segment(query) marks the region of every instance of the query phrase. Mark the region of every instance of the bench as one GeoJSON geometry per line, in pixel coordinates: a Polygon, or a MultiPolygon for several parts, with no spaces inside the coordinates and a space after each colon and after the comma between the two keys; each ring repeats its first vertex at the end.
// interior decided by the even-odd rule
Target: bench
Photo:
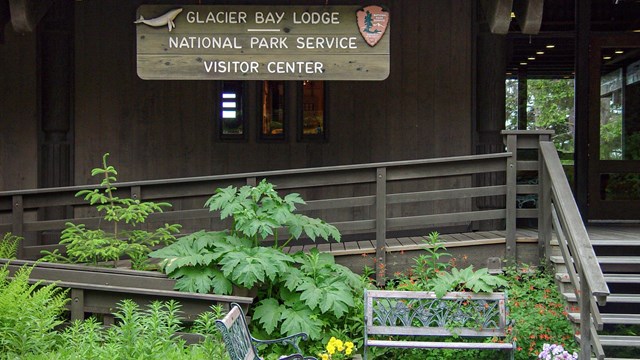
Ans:
{"type": "Polygon", "coordinates": [[[295,348],[297,352],[294,354],[280,357],[279,360],[318,360],[314,357],[307,357],[303,356],[298,344],[299,339],[307,340],[307,334],[301,333],[278,339],[272,340],[259,340],[252,337],[248,328],[243,310],[238,304],[233,303],[230,310],[226,316],[220,320],[216,320],[216,326],[221,331],[224,343],[231,360],[257,360],[262,359],[258,354],[256,346],[272,344],[289,345],[295,348]]]}
{"type": "Polygon", "coordinates": [[[506,297],[504,293],[481,294],[462,292],[452,292],[438,299],[433,292],[374,290],[365,290],[364,315],[365,324],[364,343],[364,358],[367,359],[367,347],[415,348],[424,349],[466,349],[497,350],[509,352],[510,360],[514,358],[515,343],[507,341],[506,297]],[[501,338],[504,342],[461,342],[462,338],[494,338],[501,338]],[[430,337],[421,342],[420,337],[430,337]],[[454,341],[450,341],[451,337],[455,337],[454,341]]]}

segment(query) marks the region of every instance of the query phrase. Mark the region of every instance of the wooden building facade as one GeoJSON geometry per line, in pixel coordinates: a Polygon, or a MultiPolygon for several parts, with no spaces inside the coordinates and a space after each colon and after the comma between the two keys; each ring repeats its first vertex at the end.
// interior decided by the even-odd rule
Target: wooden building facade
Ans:
{"type": "MultiPolygon", "coordinates": [[[[219,101],[224,85],[219,81],[168,80],[142,80],[136,73],[136,9],[150,1],[72,0],[0,0],[0,178],[0,191],[95,183],[89,172],[98,165],[103,153],[110,152],[112,164],[121,171],[120,181],[172,178],[431,158],[496,152],[505,149],[500,131],[504,128],[504,81],[509,63],[515,61],[515,46],[509,39],[535,38],[553,36],[575,39],[576,26],[566,31],[554,30],[567,24],[553,20],[546,31],[541,1],[528,0],[529,8],[512,7],[512,1],[492,0],[389,0],[381,4],[390,12],[390,74],[384,81],[326,81],[323,86],[325,119],[321,136],[304,136],[302,113],[304,106],[303,81],[287,81],[283,83],[284,99],[281,137],[261,137],[260,81],[243,82],[245,126],[241,137],[224,138],[218,122],[219,101]],[[520,23],[511,20],[511,9],[520,23]]],[[[351,0],[319,0],[273,1],[272,5],[354,5],[351,0]]],[[[215,5],[255,5],[257,1],[230,1],[215,1],[215,5]]],[[[195,5],[185,1],[158,1],[153,4],[195,5]]],[[[574,0],[556,2],[556,8],[574,4],[574,0]]],[[[563,20],[576,24],[577,20],[568,14],[563,20]]],[[[463,181],[499,181],[467,178],[463,181]]],[[[623,165],[629,170],[636,162],[623,165]]],[[[204,0],[196,4],[214,4],[204,0]]]]}

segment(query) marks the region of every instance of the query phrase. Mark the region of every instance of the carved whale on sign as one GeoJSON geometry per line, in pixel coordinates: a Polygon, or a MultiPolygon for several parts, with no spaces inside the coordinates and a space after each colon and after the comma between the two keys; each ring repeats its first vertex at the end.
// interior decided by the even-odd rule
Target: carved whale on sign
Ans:
{"type": "Polygon", "coordinates": [[[152,27],[158,27],[167,25],[170,32],[175,26],[174,20],[183,10],[182,8],[178,8],[169,11],[163,15],[152,19],[146,19],[141,15],[139,19],[133,22],[136,24],[142,23],[152,27]]]}

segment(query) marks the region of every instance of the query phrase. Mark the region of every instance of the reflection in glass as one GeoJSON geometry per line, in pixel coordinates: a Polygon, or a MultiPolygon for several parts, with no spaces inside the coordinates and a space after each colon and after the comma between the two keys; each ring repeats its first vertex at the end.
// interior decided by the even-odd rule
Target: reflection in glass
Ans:
{"type": "Polygon", "coordinates": [[[601,174],[601,191],[600,198],[603,200],[640,200],[640,173],[607,173],[605,174],[601,174]]]}
{"type": "Polygon", "coordinates": [[[623,49],[606,56],[603,67],[607,72],[601,77],[600,96],[600,160],[640,160],[640,49],[623,49]]]}
{"type": "Polygon", "coordinates": [[[285,85],[284,81],[263,81],[262,86],[262,113],[261,136],[262,138],[271,139],[279,139],[284,138],[285,128],[285,110],[284,112],[285,94],[284,89],[285,85]]]}
{"type": "Polygon", "coordinates": [[[325,131],[325,114],[324,110],[325,106],[324,99],[325,90],[323,81],[303,81],[303,88],[302,138],[310,138],[322,136],[325,131]]]}

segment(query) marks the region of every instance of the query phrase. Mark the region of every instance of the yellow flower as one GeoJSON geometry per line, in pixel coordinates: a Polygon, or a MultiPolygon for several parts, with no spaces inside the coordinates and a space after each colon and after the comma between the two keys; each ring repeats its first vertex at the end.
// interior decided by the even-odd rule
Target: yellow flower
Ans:
{"type": "Polygon", "coordinates": [[[350,348],[354,348],[354,343],[349,341],[348,340],[345,344],[345,345],[348,349],[350,348]]]}
{"type": "Polygon", "coordinates": [[[321,360],[329,360],[329,355],[327,354],[320,354],[321,360]]]}
{"type": "Polygon", "coordinates": [[[352,351],[352,348],[348,347],[347,347],[345,351],[346,356],[347,355],[351,355],[352,351]]]}

